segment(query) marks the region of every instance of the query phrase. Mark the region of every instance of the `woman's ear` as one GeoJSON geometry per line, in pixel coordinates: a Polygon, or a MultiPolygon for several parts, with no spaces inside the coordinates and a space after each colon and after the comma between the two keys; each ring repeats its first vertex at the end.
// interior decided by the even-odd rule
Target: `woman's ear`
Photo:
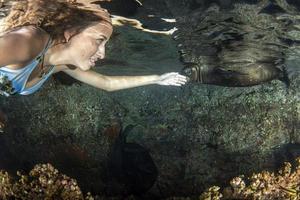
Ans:
{"type": "Polygon", "coordinates": [[[64,33],[64,38],[67,43],[71,37],[69,30],[65,30],[64,33]]]}
{"type": "Polygon", "coordinates": [[[64,37],[66,42],[68,42],[73,36],[77,34],[78,31],[74,28],[70,28],[72,29],[68,29],[64,31],[64,37]]]}

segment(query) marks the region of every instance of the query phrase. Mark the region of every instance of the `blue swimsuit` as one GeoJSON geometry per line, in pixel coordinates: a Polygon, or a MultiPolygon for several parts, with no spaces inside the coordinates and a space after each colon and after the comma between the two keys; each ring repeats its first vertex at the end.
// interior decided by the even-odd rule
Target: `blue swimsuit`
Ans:
{"type": "Polygon", "coordinates": [[[1,67],[0,70],[0,76],[7,76],[8,80],[12,81],[12,86],[14,89],[14,94],[17,93],[23,95],[28,95],[33,93],[37,91],[50,76],[53,72],[54,70],[54,66],[51,66],[50,70],[45,74],[43,76],[36,84],[28,88],[25,88],[28,80],[32,72],[40,63],[45,53],[49,47],[51,43],[51,39],[50,37],[48,42],[46,46],[42,52],[33,60],[27,65],[24,67],[20,69],[12,69],[5,67],[1,67]]]}

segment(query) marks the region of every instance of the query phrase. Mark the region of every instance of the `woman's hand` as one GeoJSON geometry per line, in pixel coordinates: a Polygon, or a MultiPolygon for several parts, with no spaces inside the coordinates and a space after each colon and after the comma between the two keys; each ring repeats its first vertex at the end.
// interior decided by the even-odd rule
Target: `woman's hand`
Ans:
{"type": "Polygon", "coordinates": [[[166,85],[181,86],[185,84],[188,80],[189,79],[185,76],[178,74],[180,73],[174,72],[170,72],[172,73],[166,73],[159,76],[159,81],[158,79],[157,84],[162,85],[166,85]]]}

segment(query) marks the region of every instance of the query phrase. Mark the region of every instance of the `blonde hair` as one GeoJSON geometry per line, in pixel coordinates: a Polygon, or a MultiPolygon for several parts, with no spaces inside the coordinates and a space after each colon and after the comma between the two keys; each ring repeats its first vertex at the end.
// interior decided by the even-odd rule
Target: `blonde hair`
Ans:
{"type": "MultiPolygon", "coordinates": [[[[51,37],[58,40],[63,38],[64,31],[70,28],[76,28],[74,35],[81,31],[85,27],[93,22],[101,22],[106,23],[112,26],[111,18],[108,12],[104,9],[97,5],[88,6],[84,4],[79,3],[75,0],[11,0],[7,2],[9,8],[10,6],[9,12],[6,17],[1,20],[0,25],[0,32],[3,33],[16,29],[23,26],[29,25],[33,25],[41,28],[50,34],[51,37]]],[[[4,3],[5,6],[5,0],[4,3]]]]}

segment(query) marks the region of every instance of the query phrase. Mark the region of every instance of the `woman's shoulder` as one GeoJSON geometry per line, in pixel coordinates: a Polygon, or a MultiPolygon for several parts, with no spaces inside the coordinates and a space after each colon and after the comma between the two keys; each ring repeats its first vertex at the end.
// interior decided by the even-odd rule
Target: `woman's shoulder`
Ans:
{"type": "Polygon", "coordinates": [[[45,45],[45,42],[47,42],[48,34],[40,29],[33,26],[25,26],[14,30],[4,35],[0,39],[0,66],[12,65],[16,65],[28,62],[37,56],[43,49],[45,45]]]}

